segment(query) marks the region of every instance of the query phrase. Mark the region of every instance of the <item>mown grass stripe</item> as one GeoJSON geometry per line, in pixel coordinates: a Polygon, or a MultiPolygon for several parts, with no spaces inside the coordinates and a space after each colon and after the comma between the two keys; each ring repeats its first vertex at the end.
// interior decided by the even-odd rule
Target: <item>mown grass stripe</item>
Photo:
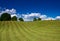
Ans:
{"type": "MultiPolygon", "coordinates": [[[[44,38],[42,37],[40,37],[40,36],[35,33],[32,33],[32,31],[28,33],[32,34],[34,37],[35,35],[34,40],[40,39],[41,41],[41,38],[44,38]]],[[[27,28],[27,27],[22,24],[23,26],[27,28]]],[[[25,23],[25,25],[26,25],[26,24],[25,23]]],[[[29,25],[28,24],[28,26],[29,26],[29,25]]],[[[28,31],[27,30],[27,32],[28,32],[28,31]]],[[[32,36],[31,37],[32,39],[32,36]]]]}
{"type": "Polygon", "coordinates": [[[18,28],[15,24],[17,23],[13,22],[12,21],[13,27],[15,27],[14,30],[14,32],[17,38],[17,40],[21,41],[22,40],[18,37],[22,37],[18,34],[20,32],[17,30],[20,30],[16,28],[18,28]]]}
{"type": "MultiPolygon", "coordinates": [[[[51,38],[55,38],[55,40],[58,39],[56,37],[58,37],[58,36],[56,36],[57,35],[57,33],[54,34],[54,32],[53,33],[51,33],[49,31],[46,33],[49,37],[51,37],[51,38]],[[49,33],[48,32],[49,32],[49,33]],[[50,34],[51,34],[51,35],[50,34]],[[55,36],[54,36],[55,35],[55,36]]],[[[56,32],[58,29],[56,29],[56,32]]],[[[46,32],[47,30],[45,30],[46,32]]],[[[44,31],[44,30],[41,30],[44,31]]],[[[52,32],[51,30],[50,31],[52,32]]],[[[44,36],[45,36],[45,33],[44,36]]],[[[58,26],[57,26],[58,27],[58,26]]],[[[55,28],[54,29],[55,29],[55,28]]],[[[48,29],[49,30],[49,29],[48,29]]],[[[53,29],[52,30],[53,30],[53,29]]]]}
{"type": "Polygon", "coordinates": [[[13,31],[12,27],[13,29],[12,24],[10,20],[9,25],[9,36],[11,41],[16,41],[13,33],[13,31]]]}
{"type": "MultiPolygon", "coordinates": [[[[29,29],[34,30],[31,28],[32,27],[32,24],[30,26],[29,23],[28,24],[29,25],[29,29]]],[[[40,31],[37,30],[37,32],[40,32],[43,31],[43,29],[41,30],[41,27],[39,29],[40,29],[40,31]]],[[[45,28],[46,30],[44,32],[46,32],[47,30],[49,30],[50,27],[47,29],[47,28],[45,28]]],[[[49,33],[50,34],[50,32],[53,31],[50,29],[50,32],[49,33]]],[[[55,34],[55,31],[53,32],[55,34]]],[[[36,27],[37,28],[38,26],[36,27]]],[[[26,26],[26,25],[25,25],[26,26]]],[[[43,28],[43,27],[42,28],[43,28]]],[[[57,33],[57,32],[56,33],[57,33]]]]}
{"type": "Polygon", "coordinates": [[[3,21],[2,20],[0,27],[0,32],[3,32],[5,27],[3,26],[5,26],[5,22],[3,21]],[[2,31],[2,29],[3,29],[3,30],[2,31]]]}
{"type": "Polygon", "coordinates": [[[25,37],[25,39],[21,41],[30,41],[32,39],[30,39],[27,37],[26,37],[24,29],[22,29],[21,24],[19,28],[18,23],[14,22],[17,28],[19,33],[21,34],[24,39],[25,37]],[[23,32],[24,32],[24,33],[23,34],[23,32]]]}
{"type": "Polygon", "coordinates": [[[4,21],[0,22],[0,41],[9,41],[7,40],[12,41],[60,41],[60,21],[46,21],[40,22],[42,21],[30,22],[23,22],[9,21],[4,21]],[[49,22],[49,23],[48,24],[48,22],[49,22]],[[56,22],[56,23],[55,24],[55,22],[56,22]],[[6,24],[7,24],[7,25],[6,26],[6,24]]]}
{"type": "Polygon", "coordinates": [[[2,37],[1,32],[4,31],[2,27],[2,26],[4,22],[0,22],[0,41],[1,41],[1,35],[2,37]]]}
{"type": "MultiPolygon", "coordinates": [[[[27,24],[20,24],[24,26],[24,30],[27,30],[24,32],[29,33],[27,34],[32,36],[30,36],[33,40],[37,40],[35,39],[40,38],[41,39],[39,35],[38,35],[34,32],[29,29],[28,28],[26,25],[27,24]]],[[[29,26],[29,25],[28,24],[28,26],[29,26]]]]}
{"type": "Polygon", "coordinates": [[[0,33],[0,41],[2,41],[3,38],[2,37],[3,35],[2,34],[5,30],[5,23],[7,22],[1,21],[1,25],[0,28],[1,26],[0,33]]]}
{"type": "Polygon", "coordinates": [[[30,39],[35,40],[33,38],[35,38],[35,36],[33,34],[31,34],[32,32],[30,33],[29,30],[25,29],[25,26],[23,24],[20,23],[19,25],[23,27],[21,27],[27,35],[29,36],[30,39]],[[22,25],[23,25],[23,26],[22,25]]]}
{"type": "Polygon", "coordinates": [[[4,28],[3,32],[1,32],[2,37],[1,35],[1,41],[7,41],[6,38],[6,21],[4,21],[4,25],[3,28],[4,28]]]}
{"type": "Polygon", "coordinates": [[[11,20],[11,34],[12,36],[11,37],[12,41],[18,41],[18,38],[16,37],[16,33],[14,29],[16,28],[13,24],[11,20]]]}
{"type": "Polygon", "coordinates": [[[10,29],[9,26],[10,26],[9,21],[7,21],[7,25],[6,28],[7,26],[6,31],[6,40],[8,41],[12,41],[10,37],[9,30],[10,29]]]}
{"type": "MultiPolygon", "coordinates": [[[[50,38],[51,36],[51,38],[56,36],[52,36],[47,33],[49,35],[48,38],[50,38]]],[[[46,34],[43,34],[42,38],[43,36],[46,37],[47,37],[46,34]]],[[[26,27],[26,24],[25,25],[26,27]]],[[[43,31],[44,31],[44,30],[43,29],[43,31]]],[[[42,35],[42,34],[41,33],[41,35],[42,35]]],[[[53,35],[53,34],[52,33],[52,35],[53,35]]]]}

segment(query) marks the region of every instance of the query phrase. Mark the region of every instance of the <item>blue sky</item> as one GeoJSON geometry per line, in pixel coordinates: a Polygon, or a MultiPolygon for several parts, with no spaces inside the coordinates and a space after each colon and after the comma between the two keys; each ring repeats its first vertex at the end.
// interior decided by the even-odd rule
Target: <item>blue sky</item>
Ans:
{"type": "Polygon", "coordinates": [[[16,10],[16,14],[19,14],[17,13],[21,14],[25,14],[30,13],[28,14],[35,13],[41,13],[43,15],[47,15],[49,17],[53,17],[53,18],[57,16],[60,16],[60,0],[0,0],[0,13],[3,8],[3,10],[8,9],[12,9],[12,8],[16,10]]]}

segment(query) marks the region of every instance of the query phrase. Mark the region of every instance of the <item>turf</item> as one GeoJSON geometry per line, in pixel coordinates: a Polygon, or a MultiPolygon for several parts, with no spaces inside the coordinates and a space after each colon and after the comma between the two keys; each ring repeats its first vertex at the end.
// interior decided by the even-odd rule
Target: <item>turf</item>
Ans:
{"type": "Polygon", "coordinates": [[[0,41],[60,41],[60,21],[40,21],[28,22],[24,22],[10,21],[0,21],[0,41]]]}

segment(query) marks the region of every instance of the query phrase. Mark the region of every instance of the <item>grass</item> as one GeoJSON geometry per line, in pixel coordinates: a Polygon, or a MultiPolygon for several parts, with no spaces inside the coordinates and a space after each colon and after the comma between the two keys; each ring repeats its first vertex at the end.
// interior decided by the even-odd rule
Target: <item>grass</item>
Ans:
{"type": "Polygon", "coordinates": [[[0,21],[0,41],[60,41],[60,21],[40,21],[28,22],[24,22],[10,21],[0,21]]]}

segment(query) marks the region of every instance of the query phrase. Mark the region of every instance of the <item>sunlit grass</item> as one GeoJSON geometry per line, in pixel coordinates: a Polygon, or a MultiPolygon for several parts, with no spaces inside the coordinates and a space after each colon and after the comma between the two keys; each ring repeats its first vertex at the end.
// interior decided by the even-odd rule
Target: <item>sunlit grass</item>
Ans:
{"type": "Polygon", "coordinates": [[[60,41],[60,21],[40,21],[28,22],[24,22],[10,21],[0,21],[0,41],[60,41]]]}

